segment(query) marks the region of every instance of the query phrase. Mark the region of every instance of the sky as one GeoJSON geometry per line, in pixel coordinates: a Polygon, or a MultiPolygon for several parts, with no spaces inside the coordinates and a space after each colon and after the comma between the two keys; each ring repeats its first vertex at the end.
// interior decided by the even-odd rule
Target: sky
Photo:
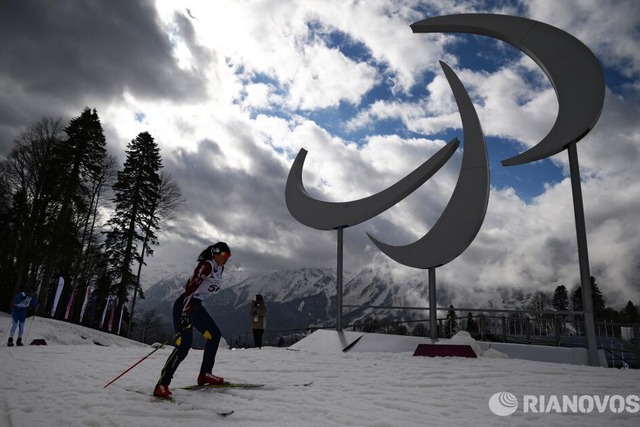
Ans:
{"type": "MultiPolygon", "coordinates": [[[[25,342],[43,338],[48,345],[12,347],[0,346],[0,398],[0,424],[11,427],[62,426],[140,426],[176,425],[192,427],[207,426],[367,426],[374,427],[455,426],[637,426],[640,407],[640,371],[499,358],[489,351],[476,358],[412,357],[413,351],[391,352],[343,352],[330,345],[322,351],[302,340],[296,344],[296,351],[275,347],[232,350],[220,347],[213,372],[230,381],[265,384],[263,389],[192,391],[178,389],[195,383],[203,352],[192,349],[178,369],[171,385],[176,404],[157,400],[150,395],[171,348],[165,347],[155,352],[108,387],[103,387],[154,349],[115,335],[56,320],[36,317],[25,331],[25,342]],[[561,413],[564,398],[582,402],[584,411],[561,413]],[[495,406],[494,395],[504,395],[509,406],[495,406]],[[510,409],[513,414],[500,416],[492,411],[510,409]],[[232,415],[221,417],[216,413],[234,410],[232,415]],[[601,413],[596,404],[596,398],[601,404],[601,413]],[[548,406],[555,400],[560,406],[548,406]]],[[[0,313],[0,331],[5,341],[11,321],[6,313],[0,313]]],[[[315,345],[321,343],[312,336],[315,345]]]]}
{"type": "MultiPolygon", "coordinates": [[[[87,106],[98,110],[110,152],[123,162],[126,145],[142,131],[148,131],[160,146],[164,169],[181,186],[186,202],[178,220],[167,224],[142,281],[148,284],[167,273],[189,272],[202,248],[219,240],[228,242],[234,255],[227,268],[257,271],[288,270],[303,267],[336,267],[336,233],[306,228],[287,213],[283,189],[293,160],[301,147],[309,151],[302,179],[309,194],[328,201],[348,201],[374,194],[397,182],[454,137],[463,138],[459,114],[438,60],[452,66],[471,96],[487,139],[492,187],[486,217],[478,236],[461,256],[438,270],[438,282],[453,287],[506,287],[552,292],[559,284],[571,289],[580,282],[567,152],[529,165],[504,167],[500,163],[542,140],[554,123],[558,108],[556,94],[542,71],[531,59],[503,42],[480,36],[453,34],[413,34],[409,25],[430,16],[474,12],[503,13],[542,21],[576,36],[592,50],[604,69],[606,92],[603,113],[593,130],[578,145],[591,271],[609,304],[620,308],[630,299],[640,304],[640,129],[640,64],[638,4],[633,0],[617,0],[604,4],[596,0],[466,1],[223,1],[39,1],[2,2],[0,14],[0,159],[9,155],[13,136],[46,115],[68,122],[87,106]]],[[[414,193],[384,213],[344,232],[344,269],[355,272],[372,264],[391,267],[398,275],[427,273],[393,263],[368,240],[366,231],[393,245],[408,244],[423,236],[440,216],[456,184],[464,143],[445,167],[414,193]]]]}

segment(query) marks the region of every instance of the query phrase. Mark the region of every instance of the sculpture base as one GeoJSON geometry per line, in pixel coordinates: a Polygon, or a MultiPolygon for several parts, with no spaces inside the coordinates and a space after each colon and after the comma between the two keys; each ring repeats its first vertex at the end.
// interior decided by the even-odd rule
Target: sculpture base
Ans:
{"type": "Polygon", "coordinates": [[[477,358],[476,354],[470,345],[439,344],[419,344],[414,352],[413,356],[440,357],[458,357],[477,358]]]}

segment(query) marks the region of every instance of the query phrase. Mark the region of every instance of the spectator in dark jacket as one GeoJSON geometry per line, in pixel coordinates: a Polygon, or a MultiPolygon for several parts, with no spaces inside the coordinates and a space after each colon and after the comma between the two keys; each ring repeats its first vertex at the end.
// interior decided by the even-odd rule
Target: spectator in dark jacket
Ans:
{"type": "Polygon", "coordinates": [[[266,319],[268,312],[267,308],[264,302],[262,295],[258,294],[255,301],[252,301],[251,307],[252,325],[253,332],[254,342],[255,347],[262,348],[262,337],[265,329],[266,319]]]}

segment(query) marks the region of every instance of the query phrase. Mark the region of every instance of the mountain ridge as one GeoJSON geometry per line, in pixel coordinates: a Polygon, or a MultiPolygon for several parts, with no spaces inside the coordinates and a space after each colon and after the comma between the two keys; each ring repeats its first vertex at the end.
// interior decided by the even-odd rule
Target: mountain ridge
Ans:
{"type": "MultiPolygon", "coordinates": [[[[237,270],[225,271],[222,289],[214,296],[204,301],[204,305],[218,324],[226,340],[251,333],[250,303],[257,293],[263,295],[269,311],[266,329],[273,331],[287,331],[317,327],[335,327],[336,307],[336,269],[309,268],[293,270],[257,272],[237,270]]],[[[343,325],[361,322],[367,317],[390,318],[400,321],[428,318],[428,312],[420,307],[428,307],[428,284],[423,270],[413,274],[396,274],[392,269],[367,267],[357,273],[345,272],[343,280],[343,304],[361,307],[344,307],[343,312],[343,325]],[[411,307],[405,310],[389,308],[373,309],[365,306],[411,307]]],[[[527,292],[516,289],[482,289],[478,287],[456,287],[443,282],[437,284],[437,297],[438,307],[456,307],[480,309],[520,309],[528,307],[535,291],[527,292]]],[[[155,310],[164,326],[171,328],[171,306],[182,290],[188,276],[180,273],[161,280],[147,289],[144,300],[140,300],[136,310],[138,315],[148,310],[155,310]]],[[[443,318],[446,314],[440,310],[437,315],[443,318]]],[[[458,311],[458,316],[466,315],[458,311]]]]}

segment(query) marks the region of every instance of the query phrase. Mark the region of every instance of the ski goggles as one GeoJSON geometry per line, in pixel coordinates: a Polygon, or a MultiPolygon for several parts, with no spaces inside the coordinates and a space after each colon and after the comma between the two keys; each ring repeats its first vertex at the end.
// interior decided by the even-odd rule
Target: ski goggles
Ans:
{"type": "Polygon", "coordinates": [[[217,254],[224,258],[225,260],[230,258],[231,254],[230,252],[221,252],[217,254]]]}

